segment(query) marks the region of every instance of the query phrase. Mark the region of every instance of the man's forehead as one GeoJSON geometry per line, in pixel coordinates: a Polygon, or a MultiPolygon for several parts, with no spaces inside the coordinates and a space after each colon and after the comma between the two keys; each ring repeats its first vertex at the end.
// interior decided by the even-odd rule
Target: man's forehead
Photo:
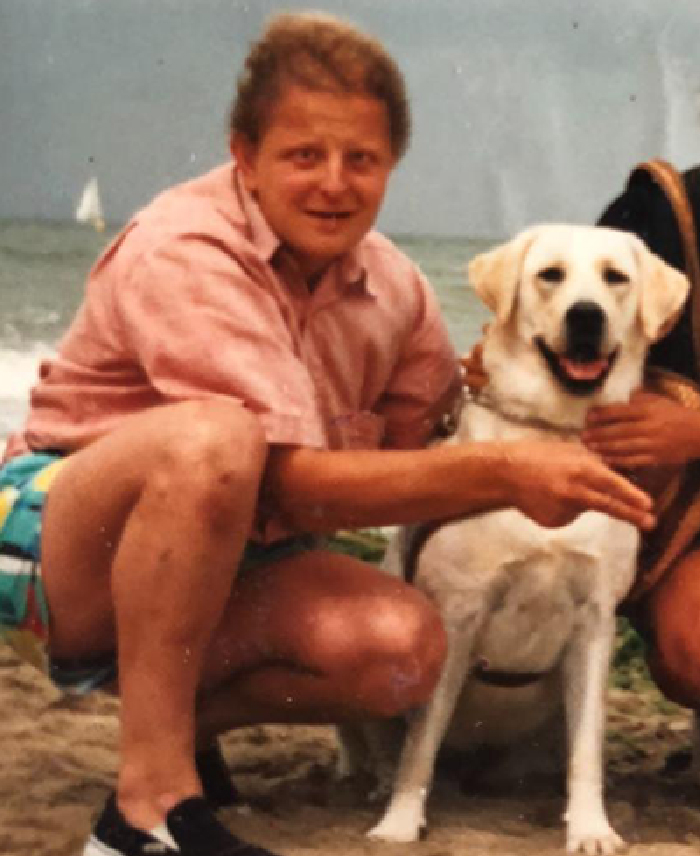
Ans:
{"type": "Polygon", "coordinates": [[[389,132],[388,117],[385,104],[373,96],[361,93],[338,91],[313,90],[296,86],[290,86],[284,90],[270,106],[267,124],[268,131],[271,127],[291,132],[306,132],[310,128],[337,128],[364,135],[369,131],[386,136],[389,132]]]}

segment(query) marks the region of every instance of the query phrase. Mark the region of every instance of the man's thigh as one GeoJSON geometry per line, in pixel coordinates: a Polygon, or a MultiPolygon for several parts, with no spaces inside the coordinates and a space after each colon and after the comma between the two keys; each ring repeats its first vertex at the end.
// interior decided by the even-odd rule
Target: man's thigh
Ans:
{"type": "Polygon", "coordinates": [[[236,672],[274,663],[325,673],[329,668],[356,662],[359,668],[379,651],[405,647],[424,629],[434,628],[436,646],[443,643],[442,625],[436,609],[422,592],[372,565],[349,556],[319,549],[305,552],[241,574],[237,580],[228,606],[212,641],[203,675],[205,686],[217,686],[236,672]]]}
{"type": "MultiPolygon", "coordinates": [[[[59,658],[97,655],[115,648],[115,630],[111,570],[127,521],[142,498],[145,484],[161,471],[171,477],[174,470],[180,474],[182,492],[187,491],[189,475],[194,480],[201,470],[191,438],[215,433],[211,426],[225,425],[218,442],[220,446],[237,447],[231,442],[239,433],[238,446],[252,433],[249,429],[250,415],[236,404],[226,405],[195,402],[156,408],[126,421],[123,426],[70,456],[52,486],[46,501],[42,537],[42,571],[51,619],[51,649],[59,658]],[[238,414],[242,417],[239,431],[235,425],[238,414]]],[[[167,536],[167,531],[145,531],[141,533],[144,552],[155,549],[167,536]]],[[[163,495],[163,517],[168,524],[167,496],[163,495]]]]}

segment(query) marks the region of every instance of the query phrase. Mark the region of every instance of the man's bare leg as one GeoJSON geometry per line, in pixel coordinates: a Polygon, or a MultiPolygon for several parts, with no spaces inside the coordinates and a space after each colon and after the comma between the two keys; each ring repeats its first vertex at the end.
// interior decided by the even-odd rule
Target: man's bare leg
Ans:
{"type": "Polygon", "coordinates": [[[246,574],[240,580],[210,647],[204,668],[198,723],[200,735],[210,738],[234,727],[260,722],[336,722],[393,716],[425,703],[436,682],[446,653],[446,638],[437,610],[420,591],[354,558],[317,550],[289,558],[246,574]]]}
{"type": "Polygon", "coordinates": [[[122,729],[118,794],[121,811],[134,826],[149,829],[161,821],[165,812],[183,798],[202,792],[194,767],[195,700],[197,696],[199,741],[238,725],[261,721],[324,721],[394,713],[424,701],[436,680],[444,657],[445,640],[438,614],[421,593],[356,560],[332,554],[307,554],[249,573],[233,587],[235,570],[251,525],[266,450],[253,419],[236,406],[202,403],[165,407],[132,420],[129,425],[73,456],[51,489],[44,525],[44,575],[52,617],[52,653],[58,657],[90,657],[113,650],[118,638],[122,729]]]}
{"type": "Polygon", "coordinates": [[[58,657],[93,656],[117,648],[122,702],[118,796],[123,815],[135,826],[147,829],[161,822],[163,815],[183,798],[201,792],[194,768],[195,702],[205,650],[229,600],[235,571],[251,526],[267,450],[256,421],[241,407],[213,401],[160,408],[130,420],[125,426],[72,456],[52,487],[45,512],[42,564],[51,617],[51,652],[58,657]]]}
{"type": "Polygon", "coordinates": [[[664,693],[672,700],[682,705],[695,709],[700,709],[700,637],[697,630],[700,619],[700,550],[694,550],[679,559],[649,595],[646,605],[654,639],[649,658],[649,664],[652,675],[664,693]]]}

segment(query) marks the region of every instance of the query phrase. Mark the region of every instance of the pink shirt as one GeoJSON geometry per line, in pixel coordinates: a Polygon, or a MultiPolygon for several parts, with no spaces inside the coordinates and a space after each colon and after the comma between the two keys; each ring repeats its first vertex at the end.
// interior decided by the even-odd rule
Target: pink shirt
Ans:
{"type": "Polygon", "coordinates": [[[269,443],[339,449],[403,445],[405,432],[425,437],[455,390],[456,360],[433,293],[417,267],[386,238],[371,232],[352,253],[332,265],[312,294],[239,180],[234,165],[229,164],[163,193],[134,217],[97,262],[89,276],[85,298],[55,357],[42,363],[24,430],[9,440],[7,458],[30,449],[73,448],[96,433],[115,428],[127,417],[157,405],[207,397],[233,397],[258,416],[269,443]]]}

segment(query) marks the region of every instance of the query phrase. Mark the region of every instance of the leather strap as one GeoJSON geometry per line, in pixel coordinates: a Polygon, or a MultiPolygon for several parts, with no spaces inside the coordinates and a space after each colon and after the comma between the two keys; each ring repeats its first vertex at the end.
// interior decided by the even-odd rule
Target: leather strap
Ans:
{"type": "Polygon", "coordinates": [[[693,346],[698,373],[700,377],[700,258],[698,254],[697,234],[692,207],[688,198],[682,176],[673,165],[662,159],[656,158],[639,164],[633,172],[645,171],[660,188],[671,205],[678,227],[682,242],[685,265],[685,272],[691,284],[693,346]]]}

